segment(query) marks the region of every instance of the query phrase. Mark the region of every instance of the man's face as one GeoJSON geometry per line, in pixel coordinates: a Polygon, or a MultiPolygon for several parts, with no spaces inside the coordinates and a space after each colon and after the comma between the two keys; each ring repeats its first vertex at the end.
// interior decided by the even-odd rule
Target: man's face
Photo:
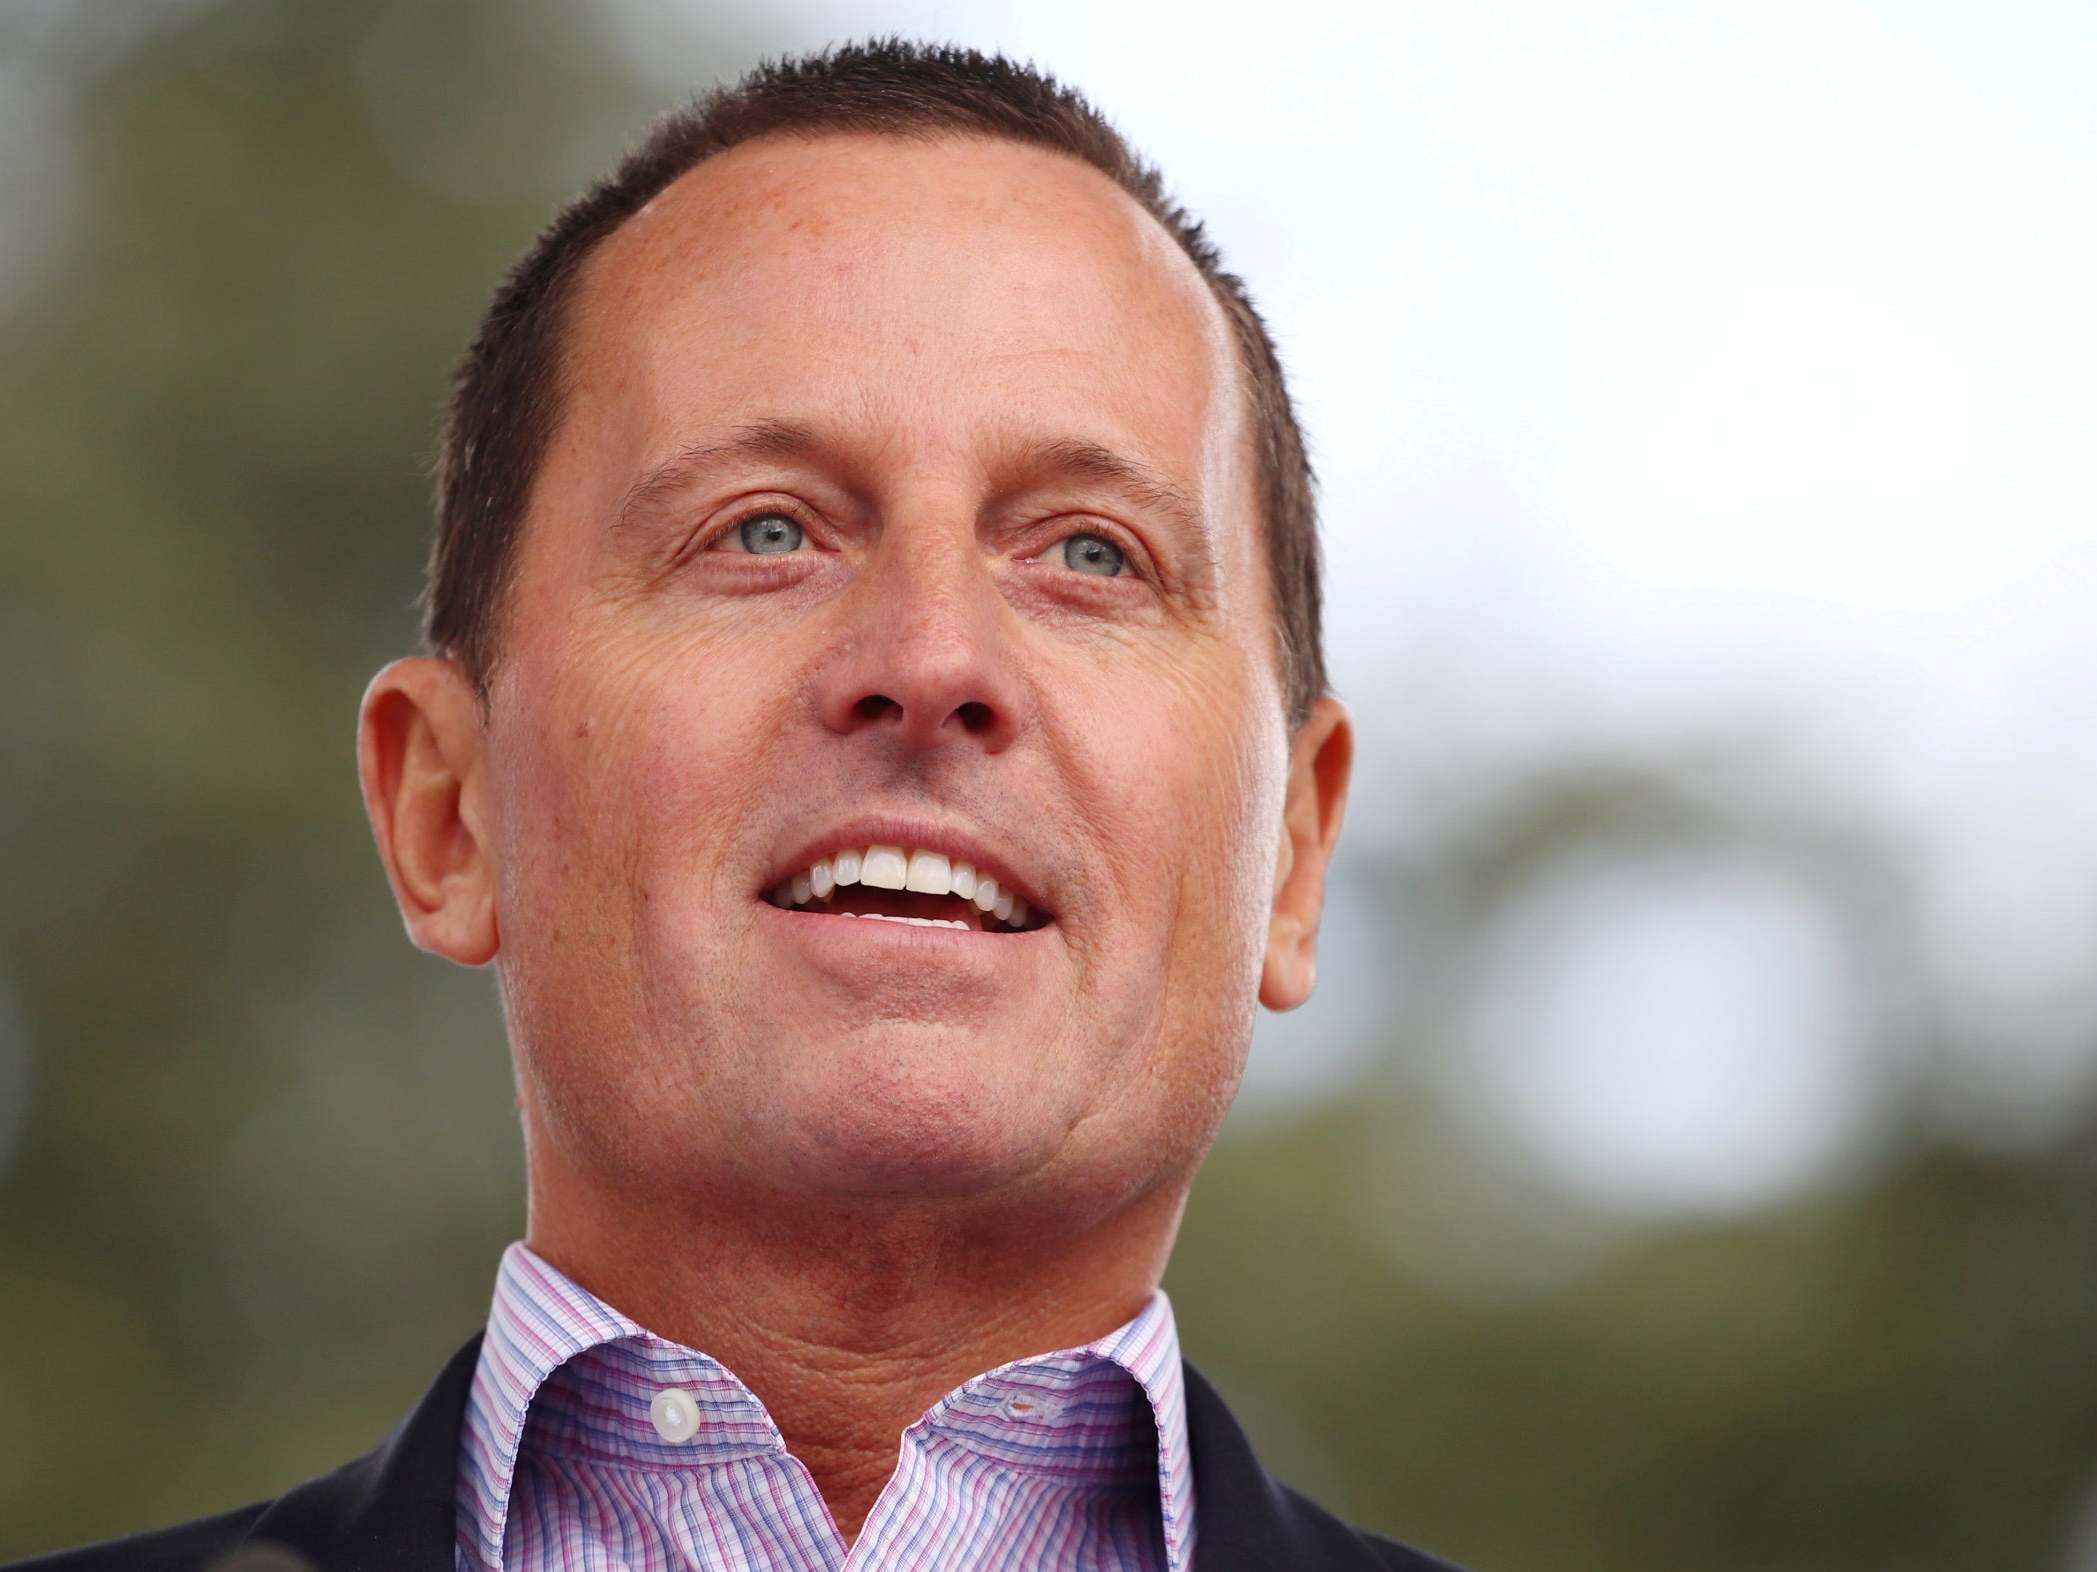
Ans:
{"type": "Polygon", "coordinates": [[[485,745],[499,962],[532,1138],[615,1185],[879,1197],[1091,1192],[1111,1204],[1192,1172],[1237,1086],[1268,932],[1289,759],[1241,390],[1227,324],[1193,268],[1159,227],[1097,172],[1055,154],[996,141],[836,137],[749,143],[690,172],[616,233],[588,265],[568,328],[567,403],[528,508],[485,745]],[[781,882],[877,845],[1000,869],[1037,913],[1019,932],[959,897],[846,885],[795,910],[773,903],[781,882]]]}

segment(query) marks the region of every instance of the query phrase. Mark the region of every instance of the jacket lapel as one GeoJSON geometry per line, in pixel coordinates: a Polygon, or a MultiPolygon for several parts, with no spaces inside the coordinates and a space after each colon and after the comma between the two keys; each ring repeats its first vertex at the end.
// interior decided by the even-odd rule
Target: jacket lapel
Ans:
{"type": "Polygon", "coordinates": [[[1313,1567],[1322,1572],[1354,1572],[1358,1569],[1416,1568],[1423,1572],[1455,1572],[1441,1564],[1357,1531],[1271,1477],[1255,1457],[1249,1441],[1216,1390],[1190,1363],[1184,1366],[1188,1433],[1195,1474],[1196,1547],[1194,1572],[1289,1572],[1313,1567]]]}
{"type": "Polygon", "coordinates": [[[295,1488],[274,1502],[249,1529],[250,1541],[272,1540],[303,1552],[324,1572],[452,1572],[454,1565],[456,1480],[463,1413],[482,1338],[478,1333],[452,1357],[414,1409],[376,1450],[332,1473],[295,1488]]]}

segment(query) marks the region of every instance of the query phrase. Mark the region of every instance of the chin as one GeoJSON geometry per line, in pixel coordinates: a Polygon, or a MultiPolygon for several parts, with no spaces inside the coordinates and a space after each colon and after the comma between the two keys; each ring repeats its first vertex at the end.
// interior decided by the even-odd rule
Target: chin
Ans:
{"type": "Polygon", "coordinates": [[[818,1068],[812,1085],[806,1075],[782,1090],[776,1124],[785,1138],[770,1155],[783,1163],[783,1177],[794,1187],[869,1198],[959,1198],[980,1195],[1023,1181],[1052,1161],[1078,1113],[1052,1104],[1055,1080],[1015,1057],[983,1053],[980,1040],[970,1058],[913,1044],[862,1043],[818,1068]]]}

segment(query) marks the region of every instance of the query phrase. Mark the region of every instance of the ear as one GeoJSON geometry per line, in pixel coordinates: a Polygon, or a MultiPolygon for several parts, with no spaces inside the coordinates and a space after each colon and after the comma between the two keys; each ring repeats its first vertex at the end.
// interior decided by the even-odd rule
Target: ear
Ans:
{"type": "Polygon", "coordinates": [[[466,966],[485,965],[498,950],[494,869],[488,843],[481,725],[475,695],[462,669],[450,659],[418,657],[393,661],[372,679],[359,710],[358,759],[363,797],[381,858],[410,938],[418,947],[466,966]]]}
{"type": "Polygon", "coordinates": [[[1270,1010],[1285,1011],[1301,1005],[1311,994],[1316,975],[1316,938],[1324,900],[1326,870],[1341,825],[1354,751],[1351,722],[1341,702],[1328,695],[1319,699],[1293,739],[1268,937],[1259,997],[1270,1010]]]}

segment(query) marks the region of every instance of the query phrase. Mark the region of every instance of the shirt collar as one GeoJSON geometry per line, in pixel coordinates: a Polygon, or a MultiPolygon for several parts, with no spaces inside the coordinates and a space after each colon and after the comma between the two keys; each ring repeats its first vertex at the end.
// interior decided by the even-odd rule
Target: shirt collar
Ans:
{"type": "MultiPolygon", "coordinates": [[[[551,1382],[533,1445],[550,1445],[641,1465],[691,1467],[787,1449],[763,1404],[724,1366],[708,1355],[658,1337],[563,1274],[520,1241],[504,1251],[462,1429],[458,1499],[460,1547],[474,1568],[499,1568],[513,1478],[535,1400],[551,1382]],[[592,1402],[591,1384],[606,1374],[623,1390],[677,1385],[697,1397],[702,1416],[701,1432],[681,1444],[664,1442],[639,1404],[592,1402]],[[591,1351],[602,1351],[574,1370],[565,1369],[591,1351]]],[[[1131,1433],[1122,1371],[1143,1391],[1154,1423],[1160,1510],[1170,1572],[1188,1568],[1193,1529],[1193,1478],[1179,1346],[1170,1301],[1159,1288],[1129,1322],[1084,1345],[1009,1362],[974,1378],[943,1397],[912,1428],[935,1429],[1007,1466],[1056,1472],[1075,1479],[1112,1472],[1126,1462],[1131,1433]]]]}

